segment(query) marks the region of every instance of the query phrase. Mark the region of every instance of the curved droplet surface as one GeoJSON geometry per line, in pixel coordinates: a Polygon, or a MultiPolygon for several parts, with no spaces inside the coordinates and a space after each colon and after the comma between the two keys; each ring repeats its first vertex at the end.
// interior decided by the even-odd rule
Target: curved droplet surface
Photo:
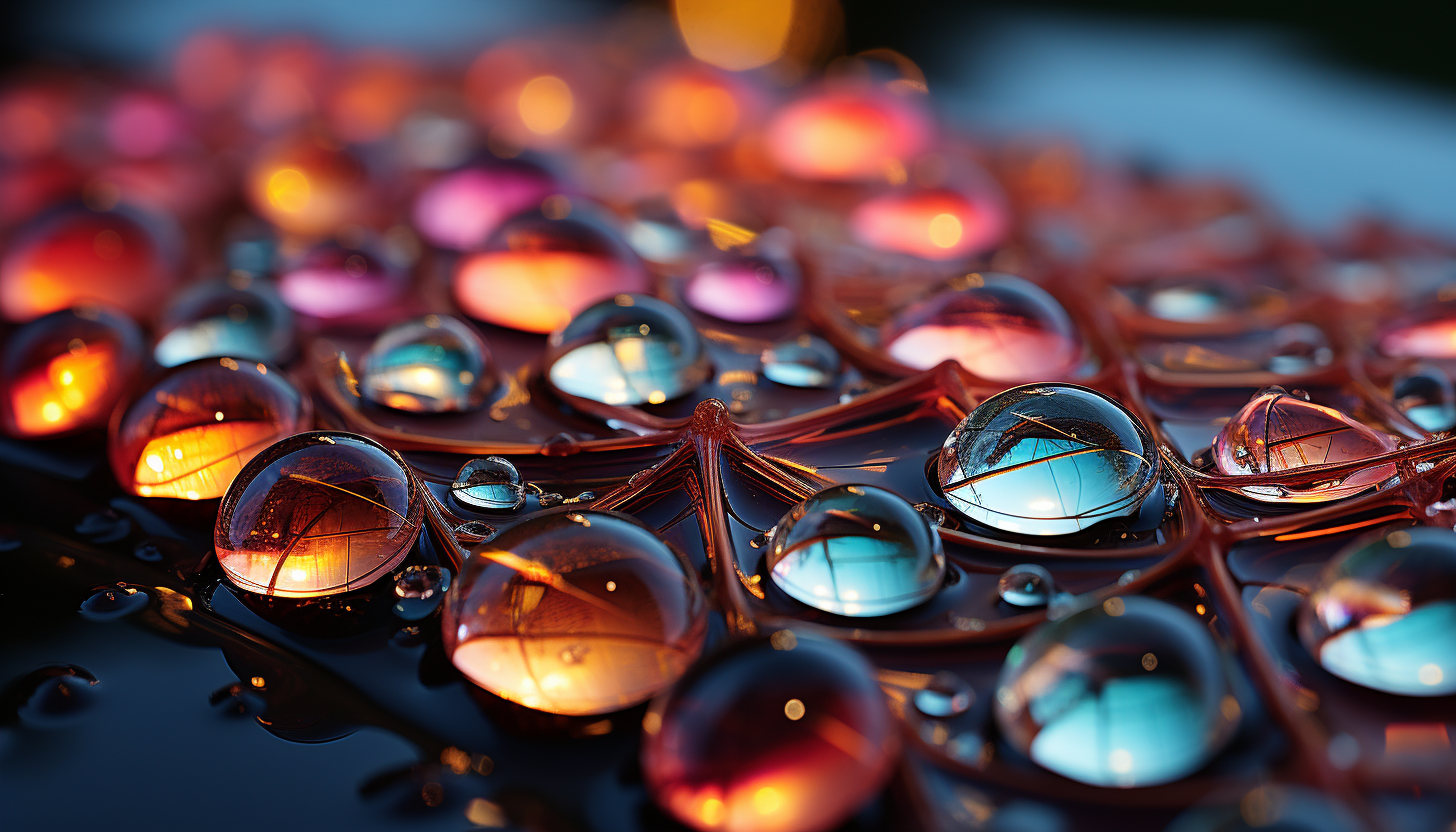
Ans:
{"type": "Polygon", "coordinates": [[[485,340],[471,327],[454,317],[432,314],[392,326],[378,336],[363,361],[360,387],[363,395],[376,404],[404,411],[428,413],[466,411],[480,408],[499,383],[485,340]]]}
{"type": "Polygon", "coordinates": [[[0,408],[6,432],[17,437],[36,437],[60,434],[102,425],[123,393],[142,371],[142,330],[121,311],[85,306],[54,312],[27,323],[9,335],[0,363],[0,408]]]}
{"type": "Polygon", "coordinates": [[[125,617],[147,608],[150,603],[150,596],[144,591],[136,587],[120,584],[97,589],[80,604],[80,612],[83,617],[93,620],[110,620],[125,617]]]}
{"type": "Polygon", "coordinates": [[[159,366],[172,367],[202,358],[227,356],[243,361],[275,363],[288,358],[294,349],[294,315],[270,283],[239,273],[225,280],[211,281],[193,286],[178,296],[163,314],[159,330],[163,333],[153,348],[153,355],[159,366]]]}
{"type": "Polygon", "coordinates": [[[1069,778],[1096,786],[1141,787],[1179,780],[1200,768],[1227,744],[1240,718],[1240,709],[1230,690],[1219,651],[1205,627],[1193,616],[1162,601],[1134,596],[1113,598],[1038,627],[1012,647],[998,681],[994,712],[999,727],[1011,745],[1045,768],[1069,778]]]}
{"type": "Polygon", "coordinates": [[[18,706],[16,715],[21,722],[29,726],[42,729],[65,727],[94,706],[99,682],[96,676],[77,664],[47,664],[11,681],[6,687],[7,691],[16,695],[14,700],[18,706]]]}
{"type": "Polygon", "coordinates": [[[740,642],[693,669],[672,691],[655,702],[644,721],[642,767],[649,793],[672,817],[696,829],[737,832],[813,832],[836,827],[871,799],[889,778],[898,743],[896,729],[869,663],[852,648],[825,638],[785,630],[740,642]]]}
{"type": "Polygon", "coordinates": [[[309,403],[276,368],[223,358],[204,359],[172,369],[132,404],[113,422],[108,443],[109,460],[119,483],[129,492],[146,497],[167,497],[193,500],[220,498],[243,466],[264,448],[307,427],[309,403]]]}
{"type": "MultiPolygon", "coordinates": [[[[1292,472],[1304,466],[1355,461],[1396,450],[1395,439],[1358,422],[1338,410],[1289,395],[1283,388],[1274,387],[1261,391],[1221,428],[1212,445],[1213,460],[1219,474],[1238,475],[1292,472]]],[[[1394,463],[1373,465],[1340,478],[1326,479],[1308,486],[1263,485],[1242,487],[1241,494],[1266,502],[1318,502],[1345,498],[1373,487],[1397,474],[1394,463]]]]}
{"type": "Polygon", "coordinates": [[[459,581],[449,592],[442,625],[446,649],[456,667],[473,682],[497,696],[537,710],[572,715],[607,713],[638,704],[675,682],[701,651],[706,631],[706,607],[702,592],[681,557],[649,528],[625,515],[593,511],[540,514],[507,528],[474,550],[459,581]]]}
{"type": "Polygon", "coordinates": [[[912,699],[917,711],[927,717],[942,719],[958,716],[968,711],[976,699],[975,691],[965,680],[947,670],[935,674],[924,688],[916,691],[912,699]]]}
{"type": "Polygon", "coordinates": [[[413,209],[414,226],[428,242],[440,247],[464,251],[483,245],[505,219],[539,205],[545,198],[558,192],[560,187],[551,174],[539,166],[522,160],[493,160],[487,163],[470,165],[445,173],[425,187],[416,198],[413,209]]]}
{"type": "Polygon", "coordinates": [[[721,319],[738,323],[760,323],[783,318],[793,311],[799,300],[801,283],[796,267],[790,262],[750,256],[707,262],[698,267],[683,289],[683,299],[692,309],[721,319]]]}
{"type": "Polygon", "coordinates": [[[964,191],[947,188],[929,188],[895,191],[866,200],[854,209],[849,221],[852,232],[859,242],[874,249],[905,254],[930,260],[946,260],[965,257],[986,251],[1000,243],[1007,233],[1009,222],[1004,197],[987,187],[964,191]]]}
{"type": "Polygon", "coordinates": [[[887,165],[903,164],[930,145],[934,131],[928,114],[919,102],[866,86],[830,90],[805,96],[784,106],[770,121],[767,132],[768,151],[776,164],[789,175],[811,180],[846,181],[881,179],[887,174],[887,165]]]}
{"type": "Polygon", "coordinates": [[[471,460],[463,465],[452,484],[451,491],[455,499],[469,506],[490,511],[511,511],[521,506],[525,499],[522,478],[518,470],[510,461],[500,457],[488,457],[471,460]]]}
{"type": "Polygon", "coordinates": [[[388,450],[366,437],[334,430],[298,434],[271,446],[243,468],[219,507],[214,537],[218,561],[231,583],[249,592],[287,597],[313,597],[339,593],[370,584],[397,566],[409,552],[421,530],[424,503],[413,478],[388,450]]]}
{"type": "Polygon", "coordinates": [[[289,307],[298,313],[322,319],[344,318],[378,309],[398,299],[408,289],[408,276],[369,250],[349,248],[331,243],[316,247],[279,276],[278,290],[289,307]]]}
{"type": "Polygon", "coordinates": [[[1021,564],[1010,568],[1001,575],[998,581],[998,595],[1005,602],[1016,607],[1035,607],[1048,605],[1056,591],[1054,579],[1048,570],[1036,564],[1021,564]]]}
{"type": "Polygon", "coordinates": [[[1387,331],[1378,337],[1378,349],[1387,356],[1399,358],[1431,358],[1435,359],[1456,358],[1456,315],[1447,310],[1444,314],[1408,323],[1387,331]]]}
{"type": "Polygon", "coordinates": [[[899,311],[880,331],[880,343],[890,358],[915,369],[927,369],[947,360],[955,360],[972,373],[991,381],[1027,381],[1071,374],[1084,354],[1080,335],[1063,307],[1040,287],[1010,274],[989,273],[969,275],[962,288],[949,288],[899,311]]]}
{"type": "Polygon", "coordinates": [[[1011,532],[1035,535],[1075,534],[1105,519],[1134,515],[1159,481],[1160,459],[1152,438],[1141,422],[1121,405],[1096,391],[1068,384],[1042,384],[1013,388],[983,401],[952,432],[943,445],[938,465],[939,485],[954,509],[971,520],[1011,532]]]}
{"type": "Polygon", "coordinates": [[[395,615],[405,620],[419,620],[429,615],[442,604],[451,583],[451,573],[449,569],[436,565],[413,565],[405,568],[397,578],[394,589],[396,600],[392,609],[395,615]]]}
{"type": "Polygon", "coordinates": [[[1450,636],[1456,629],[1456,531],[1417,526],[1353,544],[1328,564],[1303,602],[1298,622],[1300,641],[1327,671],[1348,681],[1380,691],[1407,696],[1442,696],[1456,693],[1456,644],[1450,636]]]}
{"type": "Polygon", "coordinates": [[[658,404],[692,391],[707,379],[710,369],[700,336],[682,312],[666,302],[644,295],[619,295],[588,308],[550,338],[552,349],[560,353],[546,371],[552,386],[563,393],[612,405],[658,404]]]}
{"type": "Polygon", "coordinates": [[[814,608],[839,615],[865,617],[886,615],[914,607],[936,594],[944,577],[946,566],[940,537],[913,506],[888,490],[866,485],[838,485],[825,489],[792,508],[771,531],[767,566],[774,584],[791,597],[814,608]]]}
{"type": "Polygon", "coordinates": [[[760,359],[763,375],[773,382],[787,386],[803,388],[825,388],[833,386],[837,382],[842,366],[840,355],[830,343],[817,336],[806,334],[780,341],[763,352],[760,359]]]}
{"type": "Polygon", "coordinates": [[[1423,430],[1433,433],[1448,431],[1456,426],[1456,388],[1451,378],[1443,369],[1427,364],[1421,364],[1407,370],[1396,377],[1392,382],[1391,395],[1395,405],[1406,417],[1423,430]]]}

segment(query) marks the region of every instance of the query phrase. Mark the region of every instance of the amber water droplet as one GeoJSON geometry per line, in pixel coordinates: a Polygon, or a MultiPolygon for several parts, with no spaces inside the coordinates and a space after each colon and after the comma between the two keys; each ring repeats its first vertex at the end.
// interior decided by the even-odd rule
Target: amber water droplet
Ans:
{"type": "MultiPolygon", "coordinates": [[[[1294,397],[1278,387],[1258,392],[1220,431],[1212,445],[1213,461],[1220,474],[1233,475],[1293,472],[1304,466],[1360,460],[1393,451],[1397,447],[1393,438],[1358,422],[1338,410],[1294,397]]],[[[1293,484],[1243,487],[1240,491],[1245,495],[1265,502],[1316,502],[1346,498],[1375,486],[1396,474],[1394,462],[1367,467],[1337,479],[1326,479],[1308,486],[1293,484]]]]}
{"type": "Polygon", "coordinates": [[[455,499],[469,506],[490,511],[512,511],[521,506],[525,498],[521,474],[511,462],[501,457],[487,457],[472,460],[463,465],[452,484],[451,490],[455,499]]]}
{"type": "Polygon", "coordinates": [[[429,315],[393,326],[379,335],[363,362],[361,388],[363,395],[377,404],[410,412],[450,412],[477,409],[485,403],[498,384],[497,373],[484,340],[471,326],[450,316],[429,315]]]}
{"type": "Polygon", "coordinates": [[[368,249],[346,247],[330,243],[316,247],[282,273],[278,281],[278,290],[288,306],[298,313],[322,319],[342,318],[379,309],[398,299],[408,288],[408,275],[368,249]]]}
{"type": "Polygon", "coordinates": [[[414,203],[413,214],[415,226],[426,240],[440,247],[464,251],[483,245],[504,220],[538,205],[547,197],[560,192],[561,186],[547,170],[533,163],[517,159],[492,161],[468,165],[441,175],[422,190],[414,203]]]}
{"type": "Polygon", "coordinates": [[[772,260],[761,257],[739,257],[702,264],[683,287],[683,299],[695,310],[725,320],[740,323],[759,323],[779,319],[789,314],[798,302],[801,282],[796,267],[788,260],[772,260]]]}
{"type": "Polygon", "coordinates": [[[196,285],[179,295],[163,314],[159,330],[163,333],[152,350],[157,363],[165,367],[173,367],[201,358],[228,356],[241,361],[276,363],[289,357],[295,348],[293,313],[270,283],[260,279],[245,278],[234,280],[219,280],[196,285]]]}
{"type": "Polygon", "coordinates": [[[366,172],[361,162],[348,151],[329,146],[310,137],[286,137],[263,148],[246,172],[244,184],[247,197],[258,214],[280,228],[297,234],[319,237],[332,233],[361,214],[368,204],[368,189],[366,172]]]}
{"type": "Polygon", "coordinates": [[[1381,335],[1378,340],[1379,350],[1386,355],[1397,358],[1423,358],[1442,359],[1456,357],[1456,315],[1447,307],[1441,307],[1426,319],[1408,323],[1390,330],[1381,335]]]}
{"type": "Polygon", "coordinates": [[[1041,288],[1014,275],[989,273],[972,275],[965,288],[949,288],[901,310],[880,330],[880,343],[891,358],[912,368],[927,369],[947,360],[955,360],[972,373],[990,381],[1030,381],[1072,374],[1083,355],[1082,341],[1069,316],[1059,303],[1041,288]]]}
{"type": "Polygon", "coordinates": [[[420,532],[425,498],[419,493],[414,479],[388,450],[364,436],[334,431],[298,434],[271,446],[250,461],[230,487],[220,507],[214,537],[218,561],[230,581],[248,592],[289,597],[324,596],[364,586],[387,574],[408,554],[420,532]]]}
{"type": "Polygon", "coordinates": [[[807,95],[784,106],[771,120],[767,134],[768,150],[775,163],[786,173],[803,179],[838,181],[877,180],[884,178],[888,163],[909,161],[930,143],[934,132],[928,113],[919,102],[867,85],[837,88],[807,95]]]}
{"type": "Polygon", "coordinates": [[[930,260],[950,260],[984,252],[1001,242],[1010,226],[1004,198],[989,179],[980,187],[961,190],[939,187],[898,190],[872,198],[856,207],[850,218],[850,226],[857,240],[871,248],[910,255],[930,260]]]}
{"type": "Polygon", "coordinates": [[[641,763],[649,792],[657,803],[679,821],[699,830],[809,832],[837,827],[874,796],[889,777],[898,744],[896,729],[869,663],[850,647],[818,636],[781,630],[772,639],[760,637],[737,643],[694,668],[672,691],[654,703],[645,720],[641,763]]]}
{"type": "Polygon", "coordinates": [[[1232,697],[1218,648],[1199,620],[1164,602],[1135,595],[1088,607],[1037,628],[1011,648],[997,683],[995,717],[1008,743],[1043,767],[1074,780],[1100,786],[1139,787],[1179,780],[1197,770],[1222,749],[1234,732],[1240,711],[1232,697]]]}
{"type": "Polygon", "coordinates": [[[1456,531],[1416,526],[1352,544],[1328,564],[1302,603],[1298,632],[1305,647],[1332,674],[1368,688],[1408,696],[1443,696],[1456,693],[1456,646],[1449,637],[1456,627],[1456,531]]]}
{"type": "Polygon", "coordinates": [[[1055,582],[1049,571],[1037,564],[1022,564],[1012,567],[1002,574],[998,581],[998,593],[1001,599],[1012,606],[1021,607],[1034,607],[1047,605],[1055,592],[1055,582]]]}
{"type": "Polygon", "coordinates": [[[100,307],[80,307],[50,313],[21,327],[10,335],[0,359],[0,412],[6,433],[23,438],[61,434],[98,426],[107,419],[122,393],[140,375],[143,345],[141,330],[125,313],[100,307]]]}
{"type": "Polygon", "coordinates": [[[126,490],[140,496],[197,500],[221,497],[241,468],[267,446],[306,427],[309,404],[278,370],[259,364],[241,363],[230,358],[206,359],[186,364],[170,371],[133,402],[113,424],[108,449],[113,474],[126,490]]]}
{"type": "Polygon", "coordinates": [[[552,385],[563,393],[612,405],[659,404],[690,392],[706,380],[711,369],[699,334],[680,309],[647,295],[620,295],[585,310],[551,338],[552,347],[560,353],[546,371],[552,385]]]}
{"type": "Polygon", "coordinates": [[[700,589],[681,557],[647,527],[624,515],[582,510],[537,515],[508,528],[474,550],[459,581],[450,590],[441,626],[446,648],[455,666],[468,678],[493,694],[528,707],[559,714],[581,715],[611,712],[641,702],[675,681],[700,652],[706,632],[706,606],[700,589]]]}

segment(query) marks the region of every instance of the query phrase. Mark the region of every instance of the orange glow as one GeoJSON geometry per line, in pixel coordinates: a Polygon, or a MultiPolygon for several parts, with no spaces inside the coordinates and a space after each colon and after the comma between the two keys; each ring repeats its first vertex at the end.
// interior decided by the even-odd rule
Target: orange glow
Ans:
{"type": "Polygon", "coordinates": [[[188,39],[179,50],[174,61],[173,76],[179,97],[190,106],[203,110],[213,110],[230,103],[238,94],[242,86],[246,65],[242,47],[235,39],[217,32],[202,32],[188,39]]]}
{"type": "Polygon", "coordinates": [[[680,184],[673,190],[671,200],[674,209],[685,226],[696,229],[706,228],[711,220],[735,216],[738,212],[730,192],[721,184],[709,179],[695,179],[680,184]]]}
{"type": "Polygon", "coordinates": [[[533,133],[545,136],[560,132],[570,121],[574,105],[574,100],[570,87],[560,78],[553,75],[542,75],[529,80],[521,89],[518,99],[518,109],[522,123],[533,133]]]}
{"type": "Polygon", "coordinates": [[[373,55],[360,60],[347,70],[328,102],[328,112],[334,132],[347,141],[358,143],[370,143],[386,138],[408,111],[416,94],[416,80],[413,67],[403,59],[388,55],[373,55]]]}
{"type": "Polygon", "coordinates": [[[13,419],[17,432],[26,436],[42,436],[77,428],[106,415],[103,410],[114,392],[113,385],[118,371],[115,351],[109,344],[98,344],[88,348],[82,345],[78,351],[65,353],[15,380],[10,390],[13,419]]]}
{"type": "Polygon", "coordinates": [[[1061,334],[1034,327],[1020,327],[1008,322],[992,322],[984,325],[966,324],[946,326],[927,324],[912,328],[895,339],[888,347],[889,356],[907,365],[922,369],[928,368],[948,359],[955,360],[972,373],[992,381],[1021,381],[1040,378],[1057,378],[1069,372],[1080,356],[1080,349],[1061,334]]]}
{"type": "Polygon", "coordinates": [[[220,498],[243,466],[259,452],[283,436],[277,424],[260,421],[233,421],[199,425],[149,440],[142,451],[135,468],[134,487],[137,494],[150,497],[165,497],[194,500],[220,498]]]}
{"type": "Polygon", "coordinates": [[[455,296],[462,310],[472,317],[495,324],[529,332],[548,333],[562,326],[578,313],[594,303],[617,294],[648,291],[647,281],[638,269],[606,257],[578,252],[505,251],[473,254],[461,260],[454,282],[455,296]]]}
{"type": "Polygon", "coordinates": [[[1442,723],[1391,723],[1386,726],[1385,735],[1385,750],[1387,755],[1411,755],[1416,756],[1439,755],[1448,755],[1452,747],[1446,725],[1442,723]]]}
{"type": "Polygon", "coordinates": [[[931,136],[931,126],[925,111],[913,101],[879,93],[842,91],[799,100],[784,107],[770,124],[768,135],[770,153],[778,165],[789,174],[807,179],[838,180],[869,180],[881,178],[889,165],[905,163],[928,146],[931,136]]]}
{"type": "Polygon", "coordinates": [[[287,231],[313,236],[328,234],[361,215],[366,206],[367,196],[362,165],[347,153],[303,139],[286,142],[265,151],[253,165],[247,178],[248,192],[255,209],[268,220],[287,231]]]}
{"type": "Polygon", "coordinates": [[[999,204],[988,201],[977,204],[958,192],[942,189],[906,193],[891,193],[868,200],[857,208],[851,218],[851,228],[858,241],[876,249],[904,253],[932,260],[951,259],[984,250],[999,242],[1005,233],[1007,224],[1004,211],[999,204]]]}
{"type": "Polygon", "coordinates": [[[783,55],[788,41],[796,3],[791,0],[675,0],[673,7],[675,20],[680,34],[689,52],[697,59],[724,69],[735,71],[745,70],[769,64],[783,55]]]}
{"type": "Polygon", "coordinates": [[[646,88],[642,123],[648,134],[665,143],[679,147],[695,147],[719,144],[734,136],[742,119],[738,91],[708,71],[689,71],[668,72],[646,88]]]}
{"type": "Polygon", "coordinates": [[[307,208],[311,197],[311,188],[307,176],[295,168],[284,168],[275,172],[269,177],[267,185],[267,196],[269,204],[278,210],[290,214],[296,214],[307,208]]]}
{"type": "Polygon", "coordinates": [[[1396,519],[1408,519],[1410,515],[1402,511],[1397,513],[1346,524],[1309,531],[1289,533],[1275,535],[1274,540],[1280,542],[1318,537],[1385,523],[1396,519]]]}
{"type": "Polygon", "coordinates": [[[153,311],[168,287],[165,265],[150,234],[141,225],[119,213],[94,213],[87,211],[64,217],[13,243],[0,271],[0,306],[9,320],[25,321],[84,302],[101,302],[138,315],[153,311]]]}
{"type": "Polygon", "coordinates": [[[1437,320],[1416,324],[1392,331],[1381,338],[1380,343],[1381,352],[1394,357],[1456,358],[1456,318],[1442,318],[1437,320]]]}

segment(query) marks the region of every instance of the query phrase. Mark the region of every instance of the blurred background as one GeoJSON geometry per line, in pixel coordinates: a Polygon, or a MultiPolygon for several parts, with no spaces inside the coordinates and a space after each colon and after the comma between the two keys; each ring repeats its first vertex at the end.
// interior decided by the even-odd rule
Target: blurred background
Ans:
{"type": "MultiPolygon", "coordinates": [[[[843,0],[839,37],[847,53],[888,46],[910,57],[925,71],[934,99],[947,118],[974,132],[1038,134],[1076,138],[1096,156],[1246,181],[1300,226],[1330,232],[1357,215],[1376,214],[1426,231],[1456,234],[1456,61],[1451,61],[1447,32],[1420,3],[1327,4],[1315,11],[1255,2],[970,3],[843,0]]],[[[188,0],[55,0],[45,3],[10,4],[3,22],[4,64],[75,63],[161,67],[187,35],[203,27],[229,27],[256,34],[293,30],[341,46],[384,46],[420,51],[437,60],[468,61],[482,46],[517,33],[555,26],[583,26],[634,6],[661,10],[667,0],[634,3],[591,0],[361,2],[357,0],[253,0],[248,3],[188,0]]]]}

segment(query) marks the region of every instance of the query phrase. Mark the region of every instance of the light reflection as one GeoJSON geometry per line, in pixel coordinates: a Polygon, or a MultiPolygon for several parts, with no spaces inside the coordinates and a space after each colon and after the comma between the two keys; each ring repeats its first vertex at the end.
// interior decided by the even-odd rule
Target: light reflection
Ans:
{"type": "Polygon", "coordinates": [[[673,11],[678,30],[689,52],[699,60],[727,70],[738,71],[750,69],[771,63],[784,54],[794,16],[796,3],[792,0],[674,0],[673,11]]]}
{"type": "Polygon", "coordinates": [[[542,75],[532,79],[522,86],[518,99],[519,114],[523,124],[530,130],[539,135],[548,136],[562,130],[570,120],[575,102],[570,87],[559,77],[552,75],[542,75]]]}
{"type": "Polygon", "coordinates": [[[1008,222],[1004,205],[999,200],[987,196],[974,200],[959,192],[947,189],[930,189],[906,193],[895,192],[870,199],[856,208],[850,219],[851,227],[857,239],[872,248],[903,253],[934,260],[952,259],[983,251],[999,243],[1006,233],[1008,222]]]}
{"type": "Polygon", "coordinates": [[[97,414],[97,407],[109,404],[118,391],[115,386],[119,369],[115,349],[104,343],[90,346],[80,345],[78,350],[66,352],[12,381],[10,391],[12,414],[17,432],[27,436],[38,436],[62,432],[92,421],[97,414]]]}
{"type": "Polygon", "coordinates": [[[806,179],[835,180],[881,180],[891,165],[903,165],[928,147],[933,132],[929,118],[920,103],[883,92],[857,88],[831,91],[798,100],[782,108],[769,125],[768,140],[771,156],[786,173],[806,179]]]}

